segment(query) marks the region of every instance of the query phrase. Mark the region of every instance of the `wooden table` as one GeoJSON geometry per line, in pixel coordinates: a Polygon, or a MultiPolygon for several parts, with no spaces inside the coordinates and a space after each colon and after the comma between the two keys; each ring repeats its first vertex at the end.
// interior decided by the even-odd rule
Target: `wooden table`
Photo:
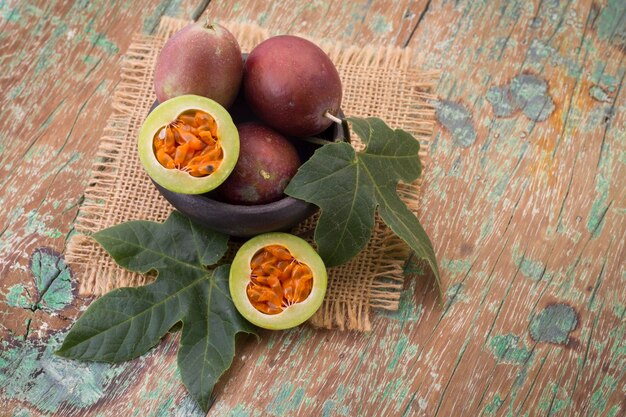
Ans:
{"type": "MultiPolygon", "coordinates": [[[[399,312],[375,314],[372,333],[319,331],[306,327],[280,333],[262,333],[261,343],[242,338],[234,365],[217,387],[211,416],[448,416],[493,415],[626,416],[626,88],[626,4],[623,0],[474,1],[258,1],[212,1],[204,13],[218,20],[253,21],[275,32],[297,32],[364,45],[372,43],[415,47],[425,69],[441,69],[443,74],[437,89],[440,100],[429,168],[425,173],[422,220],[433,241],[447,289],[440,307],[429,279],[411,280],[403,294],[399,312]]],[[[98,140],[110,112],[111,95],[119,80],[121,59],[135,31],[153,32],[162,14],[189,18],[209,2],[149,0],[132,2],[86,1],[24,2],[0,1],[0,250],[0,414],[22,416],[46,414],[116,416],[201,415],[177,378],[175,359],[177,336],[171,336],[156,349],[138,360],[116,366],[65,361],[51,354],[73,321],[91,300],[80,297],[62,254],[82,199],[98,140]]]]}

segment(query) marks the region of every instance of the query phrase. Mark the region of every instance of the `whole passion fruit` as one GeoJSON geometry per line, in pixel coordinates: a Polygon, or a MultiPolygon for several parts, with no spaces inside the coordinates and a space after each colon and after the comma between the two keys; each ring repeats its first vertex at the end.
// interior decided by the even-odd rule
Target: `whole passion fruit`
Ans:
{"type": "Polygon", "coordinates": [[[268,329],[279,330],[294,327],[309,319],[319,308],[325,295],[327,283],[327,273],[324,263],[312,247],[301,238],[285,233],[268,233],[252,238],[239,249],[232,263],[229,282],[231,296],[236,307],[243,317],[257,326],[268,329]]]}
{"type": "Polygon", "coordinates": [[[208,98],[192,95],[182,95],[161,103],[149,114],[141,128],[138,139],[138,149],[140,160],[148,174],[154,181],[166,189],[177,193],[188,194],[203,194],[222,184],[234,169],[239,155],[239,134],[228,112],[218,103],[208,98]]]}
{"type": "Polygon", "coordinates": [[[302,137],[316,135],[329,127],[332,122],[325,114],[337,115],[341,106],[342,90],[339,74],[329,57],[315,44],[302,38],[294,36],[283,35],[270,38],[256,46],[249,55],[244,66],[243,87],[246,99],[252,109],[262,121],[285,135],[302,137]]]}
{"type": "Polygon", "coordinates": [[[243,63],[239,44],[232,34],[225,28],[215,23],[202,23],[198,22],[185,27],[172,36],[165,44],[158,57],[155,69],[154,81],[155,91],[160,103],[177,96],[191,94],[211,98],[227,108],[232,104],[239,90],[242,77],[243,63]]]}
{"type": "Polygon", "coordinates": [[[240,151],[237,163],[232,173],[216,190],[223,201],[232,204],[252,205],[269,203],[277,200],[284,196],[283,191],[301,164],[298,153],[294,145],[286,138],[272,129],[258,123],[250,122],[237,125],[240,141],[240,151]]]}

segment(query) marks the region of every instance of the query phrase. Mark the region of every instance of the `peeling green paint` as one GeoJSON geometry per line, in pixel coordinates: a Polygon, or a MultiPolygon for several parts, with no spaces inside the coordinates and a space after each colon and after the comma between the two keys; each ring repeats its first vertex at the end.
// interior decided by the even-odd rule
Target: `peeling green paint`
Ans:
{"type": "MultiPolygon", "coordinates": [[[[547,62],[553,66],[563,68],[565,69],[570,77],[579,78],[582,74],[583,69],[577,58],[562,55],[556,48],[545,43],[539,39],[533,39],[529,48],[528,49],[528,57],[527,61],[529,65],[539,73],[543,72],[547,62]]],[[[584,48],[589,48],[591,44],[590,38],[585,38],[581,47],[584,48]]]]}
{"type": "Polygon", "coordinates": [[[232,409],[230,413],[230,417],[250,417],[250,415],[246,410],[244,405],[238,404],[232,409]]]}
{"type": "Polygon", "coordinates": [[[99,58],[92,55],[86,55],[83,57],[83,61],[85,64],[92,65],[96,64],[100,59],[99,58]]]}
{"type": "Polygon", "coordinates": [[[408,344],[409,344],[409,340],[406,335],[402,334],[397,342],[395,347],[390,361],[389,362],[387,369],[391,371],[391,370],[395,369],[408,344]]]}
{"type": "Polygon", "coordinates": [[[9,9],[5,9],[5,5],[3,1],[2,7],[0,9],[2,13],[2,18],[5,22],[14,23],[20,22],[21,18],[21,14],[18,8],[17,7],[9,9]]]}
{"type": "Polygon", "coordinates": [[[626,38],[626,3],[622,0],[609,0],[607,6],[603,8],[598,18],[597,28],[597,32],[599,39],[608,40],[612,37],[614,33],[621,35],[622,38],[626,38]]]}
{"type": "Polygon", "coordinates": [[[70,270],[62,258],[58,254],[46,249],[36,249],[31,258],[30,266],[37,294],[31,294],[26,286],[22,284],[17,284],[11,287],[6,295],[8,305],[14,307],[26,308],[34,311],[40,309],[49,310],[59,310],[70,304],[73,299],[70,270]]]}
{"type": "Polygon", "coordinates": [[[243,4],[240,2],[236,2],[232,7],[233,12],[240,12],[243,8],[243,4]]]}
{"type": "Polygon", "coordinates": [[[57,66],[61,59],[62,55],[54,51],[54,49],[43,49],[40,53],[35,65],[34,74],[36,76],[44,76],[44,73],[51,67],[57,66]]]}
{"type": "Polygon", "coordinates": [[[458,275],[465,274],[471,267],[472,261],[468,259],[456,259],[442,258],[440,262],[440,268],[445,270],[452,275],[458,275]]]}
{"type": "Polygon", "coordinates": [[[101,49],[106,53],[110,55],[116,55],[119,51],[119,47],[112,41],[107,38],[106,34],[101,32],[97,32],[93,27],[94,20],[92,19],[85,25],[84,34],[87,38],[90,44],[101,49]]]}
{"type": "Polygon", "coordinates": [[[495,395],[492,401],[486,405],[483,411],[483,415],[491,416],[495,415],[502,405],[503,405],[504,401],[500,396],[499,394],[495,394],[495,395]]]}
{"type": "Polygon", "coordinates": [[[555,55],[557,52],[555,48],[545,43],[539,39],[533,39],[528,49],[528,56],[530,60],[535,61],[541,61],[545,59],[555,55]]]}
{"type": "Polygon", "coordinates": [[[601,102],[606,102],[610,101],[609,96],[603,89],[598,86],[592,86],[589,91],[590,96],[594,99],[601,102]]]}
{"type": "Polygon", "coordinates": [[[492,189],[487,198],[491,201],[495,202],[499,200],[503,195],[510,181],[511,177],[507,175],[501,178],[492,189]]]}
{"type": "Polygon", "coordinates": [[[530,324],[530,335],[533,340],[537,342],[544,342],[564,345],[568,343],[569,339],[569,335],[576,327],[578,323],[578,318],[574,309],[569,305],[562,303],[548,305],[540,314],[533,318],[530,324]]]}
{"type": "Polygon", "coordinates": [[[377,314],[393,320],[397,320],[403,323],[406,322],[413,322],[419,320],[420,317],[423,311],[423,305],[415,303],[414,296],[417,285],[417,279],[410,279],[408,287],[403,290],[400,296],[399,307],[397,311],[381,310],[375,310],[377,314]]]}
{"type": "Polygon", "coordinates": [[[516,103],[525,115],[532,120],[539,121],[545,121],[555,109],[555,105],[547,90],[547,83],[542,79],[533,75],[523,74],[514,78],[510,85],[511,93],[516,103]]]}
{"type": "Polygon", "coordinates": [[[531,357],[531,353],[524,343],[520,341],[520,337],[513,334],[506,334],[504,335],[497,335],[492,338],[490,342],[490,347],[495,358],[500,362],[521,365],[527,363],[531,357]]]}
{"type": "Polygon", "coordinates": [[[617,76],[609,73],[605,73],[606,69],[607,70],[605,61],[600,60],[596,63],[590,79],[592,82],[606,87],[609,92],[614,92],[617,88],[619,81],[617,76]]]}
{"type": "Polygon", "coordinates": [[[617,404],[612,407],[611,408],[607,414],[607,417],[617,417],[619,412],[621,409],[621,405],[617,404]]]}
{"type": "Polygon", "coordinates": [[[57,229],[47,227],[45,222],[51,215],[45,215],[42,221],[40,214],[34,209],[26,214],[27,218],[27,222],[25,228],[25,234],[37,234],[43,236],[49,237],[55,239],[63,236],[63,233],[57,229]]]}
{"type": "Polygon", "coordinates": [[[116,55],[119,51],[119,47],[112,41],[106,38],[106,36],[102,33],[95,33],[90,35],[90,43],[97,47],[99,47],[105,52],[110,55],[116,55]]]}
{"type": "Polygon", "coordinates": [[[520,253],[519,245],[515,244],[512,248],[512,255],[513,261],[516,266],[523,275],[535,281],[537,281],[543,278],[551,278],[552,273],[546,271],[546,266],[543,262],[530,258],[524,253],[520,253]]]}
{"type": "Polygon", "coordinates": [[[174,0],[176,1],[160,2],[154,7],[151,13],[143,19],[142,29],[144,33],[151,34],[155,32],[157,28],[162,17],[166,15],[172,16],[180,13],[180,0],[174,0]]]}
{"type": "Polygon", "coordinates": [[[486,97],[491,104],[496,117],[510,117],[516,112],[521,110],[524,115],[530,119],[536,121],[545,121],[551,115],[555,108],[554,102],[548,91],[548,87],[546,81],[532,74],[521,74],[512,79],[509,85],[501,86],[493,86],[488,91],[486,97]]]}
{"type": "Polygon", "coordinates": [[[15,235],[15,233],[14,232],[10,230],[6,230],[1,236],[0,234],[0,253],[1,253],[6,250],[11,248],[11,244],[12,239],[15,235]]]}
{"type": "Polygon", "coordinates": [[[460,155],[455,161],[451,167],[448,173],[448,176],[451,177],[461,178],[462,176],[462,168],[461,170],[462,162],[460,155]]]}
{"type": "MultiPolygon", "coordinates": [[[[201,409],[191,396],[187,395],[178,403],[175,401],[175,397],[169,396],[169,391],[167,390],[172,388],[168,384],[160,393],[160,397],[166,396],[167,398],[161,405],[155,413],[155,417],[201,417],[207,415],[201,409]]],[[[231,416],[235,416],[234,412],[231,416]]],[[[141,411],[140,411],[139,415],[141,415],[141,411]]]]}
{"type": "Polygon", "coordinates": [[[446,304],[444,310],[447,310],[451,306],[457,302],[466,299],[463,293],[465,286],[461,281],[450,286],[446,291],[446,304]]]}
{"type": "Polygon", "coordinates": [[[38,249],[33,254],[31,260],[31,269],[39,294],[39,300],[36,307],[52,310],[56,310],[61,309],[70,304],[73,299],[70,270],[61,256],[50,251],[42,249],[38,249]]]}
{"type": "Polygon", "coordinates": [[[404,275],[410,275],[423,276],[425,272],[423,266],[423,265],[418,262],[416,257],[412,256],[408,261],[404,267],[403,272],[404,275]]]}
{"type": "Polygon", "coordinates": [[[377,14],[373,19],[371,27],[374,32],[378,34],[385,34],[391,32],[393,29],[393,25],[385,19],[384,15],[377,14]]]}
{"type": "Polygon", "coordinates": [[[502,156],[503,160],[500,160],[498,165],[487,171],[487,175],[493,178],[495,182],[487,196],[488,201],[497,202],[503,197],[505,192],[509,187],[513,189],[523,180],[517,179],[512,179],[515,167],[510,165],[507,168],[506,158],[516,157],[522,159],[529,146],[529,142],[520,142],[518,137],[513,136],[506,138],[501,138],[497,145],[502,156]],[[513,149],[519,148],[517,154],[513,149]]]}
{"type": "Polygon", "coordinates": [[[54,356],[53,351],[60,346],[63,335],[54,335],[48,341],[44,347],[27,340],[19,347],[0,350],[0,388],[6,397],[32,405],[40,411],[46,413],[56,412],[64,404],[69,404],[78,408],[84,408],[94,404],[103,396],[106,388],[123,370],[125,366],[71,361],[54,356]]]}
{"type": "Polygon", "coordinates": [[[604,375],[601,385],[593,394],[591,398],[590,405],[590,409],[595,411],[602,412],[606,409],[608,398],[610,397],[610,393],[614,391],[618,384],[618,381],[613,377],[609,375],[604,375]]]}
{"type": "Polygon", "coordinates": [[[22,92],[26,86],[26,82],[24,81],[22,82],[16,86],[10,89],[7,95],[9,99],[9,100],[13,100],[19,96],[22,92]]]}
{"type": "Polygon", "coordinates": [[[494,226],[494,213],[492,210],[488,215],[486,219],[483,223],[481,227],[480,234],[480,239],[481,241],[485,239],[492,231],[494,226]]]}
{"type": "Polygon", "coordinates": [[[525,276],[535,281],[539,280],[543,277],[549,278],[551,274],[545,272],[546,267],[541,261],[537,261],[523,256],[521,258],[516,260],[516,264],[519,268],[521,273],[525,276]]]}
{"type": "Polygon", "coordinates": [[[10,287],[8,292],[6,295],[7,304],[12,307],[25,308],[31,308],[30,296],[26,287],[22,284],[17,284],[10,287]]]}
{"type": "Polygon", "coordinates": [[[454,143],[458,146],[465,148],[470,146],[476,141],[477,137],[471,112],[465,106],[455,102],[447,100],[442,100],[437,103],[436,116],[440,123],[451,133],[454,143]]]}
{"type": "Polygon", "coordinates": [[[343,385],[339,385],[333,399],[329,399],[324,402],[322,409],[322,417],[328,417],[340,415],[343,416],[348,416],[350,412],[350,407],[344,404],[345,394],[346,396],[346,390],[343,385]]]}
{"type": "Polygon", "coordinates": [[[283,384],[271,403],[267,406],[267,411],[273,415],[282,416],[289,416],[293,415],[300,405],[304,398],[304,388],[295,388],[294,384],[290,383],[283,384]]]}
{"type": "Polygon", "coordinates": [[[502,37],[497,37],[493,43],[493,45],[489,54],[489,58],[496,61],[500,60],[505,49],[514,50],[518,45],[518,41],[508,36],[504,36],[502,37]]]}
{"type": "Polygon", "coordinates": [[[53,152],[53,147],[48,144],[39,144],[35,143],[32,147],[31,146],[24,156],[24,160],[29,163],[34,163],[43,159],[49,155],[53,152]]]}
{"type": "Polygon", "coordinates": [[[553,403],[549,413],[548,416],[552,416],[557,414],[562,410],[568,405],[568,401],[561,399],[555,399],[553,403]]]}
{"type": "Polygon", "coordinates": [[[31,417],[32,415],[29,410],[21,408],[16,408],[13,412],[12,417],[31,417]]]}
{"type": "Polygon", "coordinates": [[[492,86],[488,91],[486,95],[486,99],[491,103],[494,114],[497,117],[509,117],[518,109],[510,96],[510,89],[507,87],[492,86]]]}
{"type": "Polygon", "coordinates": [[[559,386],[555,383],[550,383],[545,387],[543,391],[542,396],[537,405],[537,408],[543,411],[547,411],[548,413],[542,415],[552,416],[557,414],[567,406],[569,405],[569,401],[561,399],[557,399],[556,397],[559,391],[559,386]]]}
{"type": "Polygon", "coordinates": [[[612,176],[611,156],[611,148],[608,142],[604,142],[601,151],[601,158],[598,165],[596,178],[596,197],[593,202],[587,221],[587,230],[595,237],[599,236],[602,230],[602,224],[609,206],[608,199],[612,176]]]}

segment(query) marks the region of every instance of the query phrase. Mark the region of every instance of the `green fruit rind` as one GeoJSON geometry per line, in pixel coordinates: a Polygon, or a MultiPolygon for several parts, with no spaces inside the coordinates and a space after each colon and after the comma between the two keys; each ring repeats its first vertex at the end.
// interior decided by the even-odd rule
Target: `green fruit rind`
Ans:
{"type": "Polygon", "coordinates": [[[259,235],[246,242],[238,251],[233,260],[230,272],[229,282],[231,297],[237,309],[243,317],[255,325],[269,330],[283,330],[297,326],[305,322],[318,310],[322,303],[326,292],[327,282],[327,275],[326,268],[322,260],[315,250],[304,240],[291,234],[278,232],[259,235]],[[250,302],[246,293],[246,288],[250,280],[251,269],[250,264],[253,256],[262,248],[271,245],[284,245],[297,260],[309,266],[313,272],[313,283],[311,292],[305,300],[287,307],[283,312],[275,315],[264,314],[255,308],[250,302]]]}
{"type": "Polygon", "coordinates": [[[212,190],[220,185],[228,177],[235,167],[239,154],[239,135],[230,115],[225,108],[213,100],[204,97],[193,95],[182,95],[166,101],[160,104],[148,115],[141,128],[138,138],[138,151],[141,162],[150,177],[161,186],[171,191],[184,194],[201,194],[212,190]],[[153,148],[153,139],[158,130],[177,118],[181,114],[188,110],[202,110],[210,114],[216,121],[217,129],[224,155],[222,162],[216,171],[205,177],[194,177],[183,171],[163,167],[156,158],[153,148]]]}

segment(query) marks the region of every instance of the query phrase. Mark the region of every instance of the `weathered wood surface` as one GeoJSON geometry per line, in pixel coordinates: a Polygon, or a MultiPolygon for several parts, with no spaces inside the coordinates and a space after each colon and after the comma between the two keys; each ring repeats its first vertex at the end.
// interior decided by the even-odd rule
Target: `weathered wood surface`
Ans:
{"type": "MultiPolygon", "coordinates": [[[[626,70],[626,4],[622,0],[473,2],[401,1],[212,1],[206,12],[214,18],[256,22],[275,32],[297,32],[360,44],[379,43],[415,47],[425,68],[442,69],[437,127],[425,181],[423,220],[435,246],[448,291],[440,308],[428,278],[419,277],[408,284],[399,312],[374,316],[374,331],[367,334],[318,331],[305,327],[281,333],[262,333],[261,343],[242,338],[235,363],[215,391],[216,401],[209,414],[217,416],[366,415],[501,415],[618,416],[626,414],[626,92],[623,87],[626,70]]],[[[90,301],[76,296],[74,281],[61,256],[84,190],[97,141],[109,113],[110,96],[119,79],[120,60],[135,31],[151,32],[162,14],[188,18],[201,2],[148,0],[141,2],[0,2],[0,204],[0,415],[200,415],[176,376],[174,335],[142,359],[116,366],[70,362],[50,355],[73,321],[90,301]]]]}

